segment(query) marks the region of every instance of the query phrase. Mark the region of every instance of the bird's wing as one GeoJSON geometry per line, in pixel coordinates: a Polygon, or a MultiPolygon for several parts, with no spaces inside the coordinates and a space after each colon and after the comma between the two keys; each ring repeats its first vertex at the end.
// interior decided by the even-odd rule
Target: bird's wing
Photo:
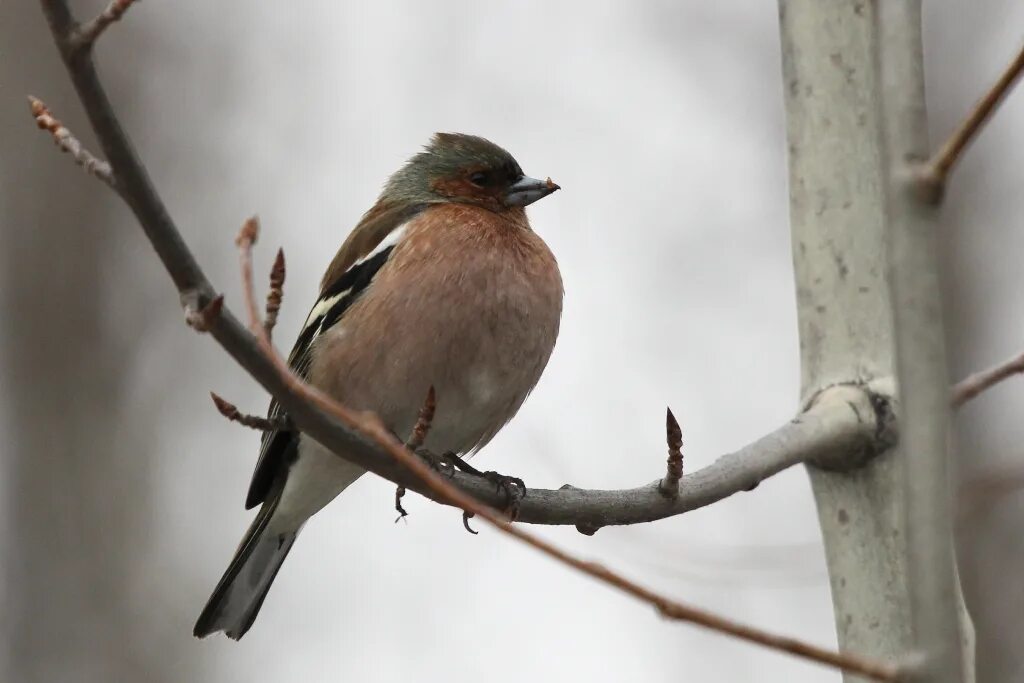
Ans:
{"type": "MultiPolygon", "coordinates": [[[[324,288],[309,314],[288,359],[291,368],[301,379],[308,380],[313,344],[323,333],[341,320],[348,309],[368,287],[377,273],[386,262],[404,231],[404,225],[394,230],[368,254],[353,264],[342,274],[324,288]]],[[[247,496],[246,510],[265,501],[279,475],[289,467],[296,457],[299,438],[298,431],[274,431],[263,433],[260,453],[247,496]]],[[[272,399],[267,413],[271,418],[281,416],[283,411],[277,401],[272,399]]]]}

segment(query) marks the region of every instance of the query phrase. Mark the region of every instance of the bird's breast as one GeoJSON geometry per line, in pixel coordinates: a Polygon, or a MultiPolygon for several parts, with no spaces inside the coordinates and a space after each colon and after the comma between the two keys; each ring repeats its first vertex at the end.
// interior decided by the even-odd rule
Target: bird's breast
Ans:
{"type": "Polygon", "coordinates": [[[319,344],[311,375],[324,389],[351,407],[376,412],[401,439],[407,437],[428,389],[433,384],[437,397],[437,411],[427,444],[432,450],[466,452],[482,446],[515,414],[545,368],[557,338],[562,302],[562,285],[555,259],[541,239],[529,229],[510,224],[487,223],[488,217],[473,213],[425,224],[411,224],[404,240],[364,294],[319,344]]]}

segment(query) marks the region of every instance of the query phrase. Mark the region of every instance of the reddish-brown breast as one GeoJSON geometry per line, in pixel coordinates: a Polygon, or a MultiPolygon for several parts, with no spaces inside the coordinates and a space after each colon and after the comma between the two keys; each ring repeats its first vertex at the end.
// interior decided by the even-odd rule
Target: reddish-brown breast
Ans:
{"type": "Polygon", "coordinates": [[[468,452],[485,444],[515,414],[540,377],[556,342],[562,305],[562,284],[556,261],[544,242],[532,231],[521,208],[499,213],[468,205],[446,204],[429,208],[411,221],[403,238],[362,297],[346,313],[343,319],[315,344],[311,381],[352,408],[374,410],[398,436],[406,437],[429,386],[434,384],[439,408],[426,447],[439,451],[468,452]]]}

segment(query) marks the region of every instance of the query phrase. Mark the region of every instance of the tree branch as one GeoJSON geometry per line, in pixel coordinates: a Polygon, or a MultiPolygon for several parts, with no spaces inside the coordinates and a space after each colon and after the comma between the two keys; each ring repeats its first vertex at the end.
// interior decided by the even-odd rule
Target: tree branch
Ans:
{"type": "Polygon", "coordinates": [[[955,411],[969,401],[995,385],[1015,375],[1024,373],[1024,352],[993,367],[970,375],[953,386],[950,393],[951,406],[955,411]]]}
{"type": "Polygon", "coordinates": [[[935,187],[940,191],[927,193],[931,199],[941,198],[943,188],[951,171],[968,145],[980,132],[983,127],[1024,71],[1024,46],[986,94],[978,101],[965,119],[927,163],[924,169],[924,179],[935,187]]]}
{"type": "MultiPolygon", "coordinates": [[[[442,476],[391,435],[373,413],[355,413],[295,375],[274,349],[259,316],[252,284],[251,249],[257,234],[255,219],[248,219],[236,241],[239,245],[245,303],[250,315],[249,326],[257,336],[260,346],[293,389],[342,422],[371,437],[393,458],[410,471],[429,488],[436,500],[462,508],[467,516],[479,516],[504,533],[521,541],[551,558],[653,606],[666,618],[687,622],[747,641],[881,681],[896,681],[901,670],[894,664],[867,660],[855,655],[834,652],[808,643],[751,627],[676,601],[648,589],[598,563],[581,559],[512,523],[499,511],[481,502],[452,484],[447,476],[442,476]]],[[[432,386],[409,442],[414,443],[425,436],[435,408],[434,390],[432,386]]],[[[678,452],[680,439],[672,433],[671,418],[669,425],[671,449],[678,452]]],[[[400,496],[396,494],[396,506],[401,514],[400,496]]]]}
{"type": "Polygon", "coordinates": [[[879,4],[879,62],[882,80],[883,138],[886,152],[889,231],[888,272],[892,287],[892,305],[901,419],[899,452],[904,467],[905,548],[914,645],[922,657],[922,680],[953,683],[967,680],[960,622],[967,617],[959,598],[959,582],[955,568],[947,443],[950,405],[938,259],[937,202],[920,191],[915,164],[928,156],[927,121],[925,107],[920,0],[887,0],[879,4]]]}
{"type": "MultiPolygon", "coordinates": [[[[722,456],[710,465],[680,479],[678,496],[667,500],[660,492],[661,479],[644,486],[623,490],[531,489],[521,506],[518,521],[543,524],[572,525],[587,529],[654,521],[706,506],[739,492],[751,490],[764,480],[799,463],[873,450],[877,434],[887,428],[888,418],[875,415],[871,388],[846,387],[827,390],[805,414],[738,451],[722,456]]],[[[356,434],[298,395],[281,378],[281,374],[265,356],[255,335],[248,333],[214,291],[178,232],[142,170],[137,174],[133,166],[139,163],[111,111],[102,108],[89,116],[104,125],[96,133],[111,157],[125,160],[127,170],[115,166],[116,176],[126,178],[125,200],[130,204],[165,266],[178,287],[189,324],[199,331],[209,331],[223,348],[279,402],[298,427],[328,447],[378,475],[431,497],[430,491],[384,457],[383,449],[365,434],[356,434]]],[[[489,505],[501,507],[501,497],[490,484],[458,472],[452,478],[459,487],[489,505]]],[[[98,88],[90,62],[75,59],[71,74],[88,73],[75,79],[85,84],[84,103],[107,103],[102,91],[94,92],[92,83],[98,88]]]]}

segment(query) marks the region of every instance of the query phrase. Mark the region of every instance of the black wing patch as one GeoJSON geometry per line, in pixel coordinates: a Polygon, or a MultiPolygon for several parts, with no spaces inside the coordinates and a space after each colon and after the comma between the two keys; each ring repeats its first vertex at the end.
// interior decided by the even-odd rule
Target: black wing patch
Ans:
{"type": "MultiPolygon", "coordinates": [[[[306,380],[312,357],[312,346],[316,339],[343,318],[344,314],[366,289],[392,253],[394,246],[389,246],[365,260],[355,264],[325,290],[314,306],[289,356],[289,365],[296,374],[306,380]]],[[[297,456],[298,432],[271,431],[263,434],[260,453],[247,496],[246,509],[252,508],[265,500],[282,468],[289,466],[297,456]]],[[[272,399],[268,411],[268,417],[279,417],[283,412],[277,401],[272,399]]]]}

